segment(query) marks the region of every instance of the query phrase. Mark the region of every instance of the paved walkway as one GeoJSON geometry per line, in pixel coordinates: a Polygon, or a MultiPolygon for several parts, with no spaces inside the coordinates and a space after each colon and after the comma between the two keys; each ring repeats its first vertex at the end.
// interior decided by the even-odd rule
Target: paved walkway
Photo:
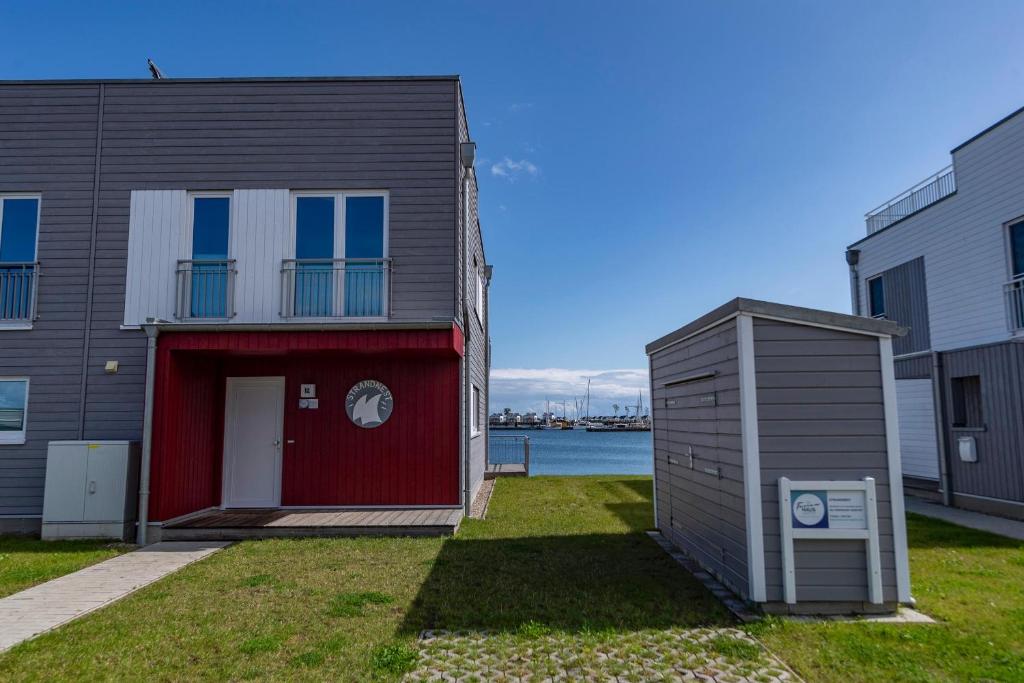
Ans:
{"type": "Polygon", "coordinates": [[[907,511],[933,518],[942,520],[965,527],[993,533],[1015,539],[1024,541],[1024,522],[946,506],[917,498],[908,496],[905,498],[907,511]]]}
{"type": "Polygon", "coordinates": [[[0,652],[118,600],[129,594],[221,549],[228,544],[220,542],[162,542],[113,558],[9,596],[0,600],[0,652]]]}

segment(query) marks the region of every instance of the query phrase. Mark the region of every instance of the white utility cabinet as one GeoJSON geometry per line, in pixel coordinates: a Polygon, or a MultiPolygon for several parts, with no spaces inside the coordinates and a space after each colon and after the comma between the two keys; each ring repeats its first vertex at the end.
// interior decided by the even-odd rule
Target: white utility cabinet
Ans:
{"type": "Polygon", "coordinates": [[[99,538],[113,538],[123,540],[130,538],[136,517],[138,476],[140,449],[138,443],[127,441],[53,441],[48,444],[47,465],[45,483],[42,528],[42,539],[99,538]]]}

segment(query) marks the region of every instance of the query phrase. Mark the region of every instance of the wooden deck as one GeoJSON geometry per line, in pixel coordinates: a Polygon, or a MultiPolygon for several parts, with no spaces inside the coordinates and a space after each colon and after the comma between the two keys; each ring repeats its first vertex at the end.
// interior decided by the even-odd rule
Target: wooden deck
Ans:
{"type": "Polygon", "coordinates": [[[528,476],[526,465],[519,463],[517,464],[488,464],[485,473],[485,479],[494,479],[498,477],[524,477],[528,476]]]}
{"type": "Polygon", "coordinates": [[[321,536],[347,537],[369,535],[396,536],[438,536],[455,534],[462,519],[464,510],[460,508],[422,508],[319,510],[257,509],[233,510],[213,510],[163,527],[160,540],[239,540],[280,537],[321,536]]]}

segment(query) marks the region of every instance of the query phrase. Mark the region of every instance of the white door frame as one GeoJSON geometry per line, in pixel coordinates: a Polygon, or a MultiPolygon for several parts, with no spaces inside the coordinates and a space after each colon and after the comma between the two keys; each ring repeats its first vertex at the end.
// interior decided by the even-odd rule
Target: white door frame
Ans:
{"type": "Polygon", "coordinates": [[[229,422],[231,417],[230,409],[233,398],[233,388],[242,385],[270,385],[279,387],[279,406],[276,436],[274,499],[258,507],[280,507],[281,500],[283,424],[285,392],[285,376],[260,376],[258,377],[227,377],[225,389],[224,422],[224,436],[222,462],[222,490],[221,509],[232,507],[229,497],[229,491],[234,458],[230,442],[231,431],[229,422]]]}

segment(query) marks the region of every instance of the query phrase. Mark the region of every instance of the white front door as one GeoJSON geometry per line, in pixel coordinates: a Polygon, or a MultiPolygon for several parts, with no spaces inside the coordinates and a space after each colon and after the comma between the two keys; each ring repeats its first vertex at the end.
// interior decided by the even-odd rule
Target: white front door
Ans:
{"type": "Polygon", "coordinates": [[[224,439],[223,507],[275,507],[280,505],[283,418],[285,379],[281,377],[256,377],[230,378],[226,379],[226,395],[224,439]]]}

